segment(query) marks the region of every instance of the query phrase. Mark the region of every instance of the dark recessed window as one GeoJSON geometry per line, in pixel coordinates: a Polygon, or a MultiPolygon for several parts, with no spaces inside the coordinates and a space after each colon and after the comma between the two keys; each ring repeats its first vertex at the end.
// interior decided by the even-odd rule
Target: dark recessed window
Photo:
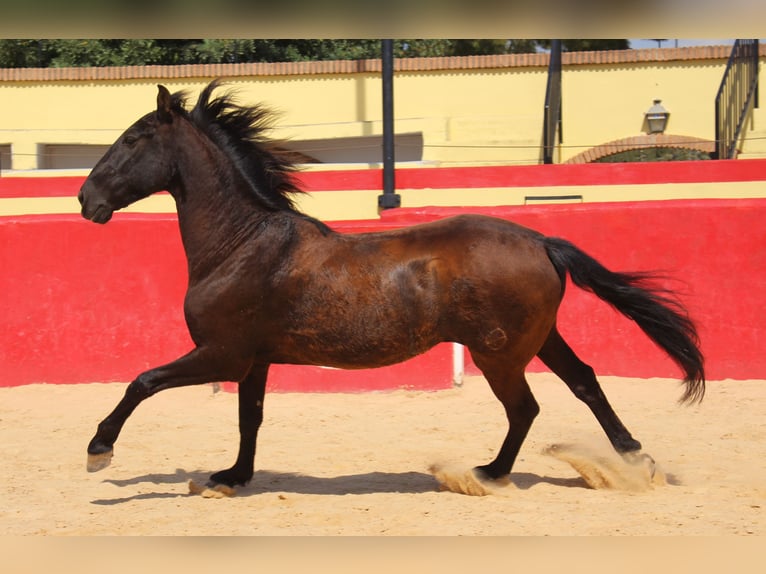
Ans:
{"type": "Polygon", "coordinates": [[[0,144],[0,169],[5,170],[11,170],[11,144],[0,144]]]}
{"type": "MultiPolygon", "coordinates": [[[[366,164],[383,163],[383,139],[381,135],[345,137],[309,140],[297,140],[284,142],[281,147],[288,152],[300,163],[355,163],[366,164]]],[[[422,133],[395,134],[394,143],[394,156],[396,162],[423,161],[423,137],[422,133]]]]}
{"type": "Polygon", "coordinates": [[[38,162],[40,169],[91,169],[106,152],[110,146],[106,145],[68,144],[48,144],[40,146],[38,162]]]}

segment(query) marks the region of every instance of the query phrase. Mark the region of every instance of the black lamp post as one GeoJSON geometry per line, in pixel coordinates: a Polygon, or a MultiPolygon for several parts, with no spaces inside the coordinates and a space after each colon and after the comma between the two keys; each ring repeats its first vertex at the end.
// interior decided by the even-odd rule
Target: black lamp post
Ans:
{"type": "Polygon", "coordinates": [[[382,210],[401,206],[401,196],[395,192],[395,163],[394,150],[395,146],[393,92],[393,41],[385,38],[382,42],[382,90],[383,108],[382,112],[383,118],[383,194],[378,196],[378,208],[382,210]]]}

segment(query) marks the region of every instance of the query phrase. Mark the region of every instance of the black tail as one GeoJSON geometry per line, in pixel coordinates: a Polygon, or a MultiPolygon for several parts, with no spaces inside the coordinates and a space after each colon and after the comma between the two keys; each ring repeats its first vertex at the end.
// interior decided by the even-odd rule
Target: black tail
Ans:
{"type": "Polygon", "coordinates": [[[666,290],[650,286],[651,275],[643,273],[612,273],[597,261],[569,242],[560,238],[546,237],[544,243],[547,253],[563,282],[567,272],[575,285],[591,292],[634,321],[644,332],[651,339],[671,357],[685,374],[686,389],[680,402],[700,402],[705,390],[704,359],[700,350],[696,328],[683,306],[666,290]]]}

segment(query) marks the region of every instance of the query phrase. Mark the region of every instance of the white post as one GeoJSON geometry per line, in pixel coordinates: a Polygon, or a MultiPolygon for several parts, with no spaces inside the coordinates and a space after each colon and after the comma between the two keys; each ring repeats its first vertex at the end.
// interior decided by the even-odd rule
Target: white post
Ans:
{"type": "Polygon", "coordinates": [[[453,355],[453,386],[462,386],[464,373],[464,346],[458,343],[452,343],[453,355]]]}

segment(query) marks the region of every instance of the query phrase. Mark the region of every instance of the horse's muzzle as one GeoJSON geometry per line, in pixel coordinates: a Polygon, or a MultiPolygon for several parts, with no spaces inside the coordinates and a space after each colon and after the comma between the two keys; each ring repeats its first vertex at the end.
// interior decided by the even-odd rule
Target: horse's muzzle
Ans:
{"type": "Polygon", "coordinates": [[[81,205],[81,215],[86,219],[101,224],[107,223],[113,215],[114,209],[105,202],[97,200],[93,202],[86,192],[87,181],[80,190],[78,194],[78,200],[81,205]]]}

